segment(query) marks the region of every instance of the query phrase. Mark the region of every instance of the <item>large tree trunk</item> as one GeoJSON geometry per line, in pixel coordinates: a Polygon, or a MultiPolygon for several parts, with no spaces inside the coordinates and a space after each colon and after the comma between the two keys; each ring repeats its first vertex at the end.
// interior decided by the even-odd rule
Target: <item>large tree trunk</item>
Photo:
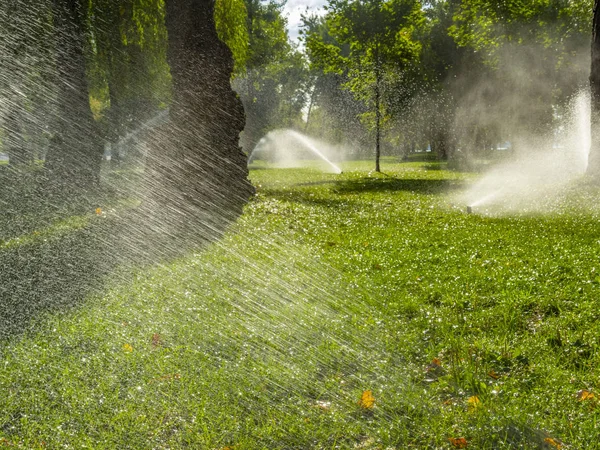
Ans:
{"type": "Polygon", "coordinates": [[[168,60],[171,70],[173,85],[173,100],[170,112],[170,120],[156,131],[159,133],[149,153],[147,177],[150,192],[147,207],[152,215],[161,214],[156,225],[159,232],[166,230],[173,236],[196,237],[213,238],[241,213],[241,209],[254,190],[247,179],[248,172],[246,156],[239,147],[239,134],[244,126],[244,113],[241,103],[231,88],[230,81],[233,65],[232,53],[218,38],[213,17],[214,0],[166,0],[166,22],[168,34],[168,60]]]}
{"type": "Polygon", "coordinates": [[[591,55],[591,72],[590,77],[591,99],[591,132],[592,136],[591,145],[588,163],[588,173],[594,176],[600,176],[600,0],[595,0],[593,20],[591,55]]]}
{"type": "Polygon", "coordinates": [[[89,105],[89,92],[87,83],[85,54],[86,38],[85,30],[86,10],[85,3],[78,0],[54,0],[54,22],[57,50],[56,58],[57,66],[57,85],[58,99],[55,135],[46,157],[46,167],[53,183],[66,187],[78,186],[87,187],[98,182],[103,146],[89,105]]]}

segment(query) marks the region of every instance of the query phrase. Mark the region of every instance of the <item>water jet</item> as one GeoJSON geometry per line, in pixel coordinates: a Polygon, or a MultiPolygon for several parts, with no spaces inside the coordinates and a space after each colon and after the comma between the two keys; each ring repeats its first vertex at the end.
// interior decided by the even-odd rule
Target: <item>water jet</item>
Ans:
{"type": "MultiPolygon", "coordinates": [[[[330,156],[325,154],[322,148],[328,146],[294,130],[288,129],[284,130],[275,130],[270,132],[262,138],[250,154],[248,158],[249,165],[255,159],[257,155],[261,155],[268,161],[279,167],[292,168],[306,166],[307,156],[316,157],[316,161],[321,161],[325,163],[328,171],[337,174],[341,174],[342,170],[336,164],[331,161],[330,156]]],[[[327,153],[335,153],[331,151],[327,153]]]]}

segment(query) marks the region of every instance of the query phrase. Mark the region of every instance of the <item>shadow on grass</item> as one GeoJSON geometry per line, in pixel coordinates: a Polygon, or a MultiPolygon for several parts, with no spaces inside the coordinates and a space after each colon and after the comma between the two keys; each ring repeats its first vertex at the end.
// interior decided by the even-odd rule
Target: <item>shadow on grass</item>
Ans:
{"type": "Polygon", "coordinates": [[[77,306],[94,291],[100,291],[113,265],[116,261],[106,249],[110,244],[96,226],[92,226],[68,231],[57,236],[47,236],[19,245],[13,245],[0,249],[0,339],[5,339],[28,330],[31,326],[31,320],[44,312],[68,309],[77,306]]]}
{"type": "Polygon", "coordinates": [[[346,180],[337,182],[334,191],[339,194],[350,194],[364,192],[388,192],[401,191],[428,194],[436,194],[454,191],[464,188],[465,184],[459,181],[443,179],[400,179],[392,177],[380,178],[374,178],[367,177],[355,180],[346,180]]]}
{"type": "Polygon", "coordinates": [[[433,163],[431,164],[426,164],[422,166],[423,169],[427,171],[436,171],[447,170],[447,164],[443,163],[433,163]]]}
{"type": "Polygon", "coordinates": [[[218,211],[207,206],[215,203],[210,196],[185,208],[172,201],[168,209],[159,201],[154,203],[153,211],[139,207],[103,208],[118,200],[103,193],[88,193],[82,196],[66,193],[62,196],[39,191],[25,182],[11,190],[6,190],[0,198],[7,207],[0,215],[0,323],[0,342],[35,329],[38,319],[48,313],[64,313],[81,306],[93,295],[102,294],[117,283],[130,279],[133,267],[142,269],[151,265],[168,263],[193,251],[201,250],[209,242],[219,239],[228,227],[242,212],[241,205],[230,206],[222,201],[218,211]]]}

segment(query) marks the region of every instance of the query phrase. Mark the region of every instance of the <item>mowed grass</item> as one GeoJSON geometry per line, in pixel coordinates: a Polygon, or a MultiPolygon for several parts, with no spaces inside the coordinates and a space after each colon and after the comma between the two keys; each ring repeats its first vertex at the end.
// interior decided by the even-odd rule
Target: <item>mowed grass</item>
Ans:
{"type": "Polygon", "coordinates": [[[209,449],[338,448],[343,449],[434,448],[597,448],[600,392],[600,307],[600,229],[596,210],[581,204],[599,198],[598,188],[581,181],[564,193],[565,209],[541,216],[484,217],[465,214],[464,205],[453,206],[455,195],[475,177],[450,171],[435,163],[384,163],[384,175],[370,172],[372,162],[346,163],[342,175],[325,174],[313,169],[256,169],[250,174],[258,193],[226,237],[203,251],[160,266],[124,273],[102,293],[89,298],[77,308],[36,317],[27,333],[2,342],[0,361],[0,445],[28,448],[205,448],[209,449]],[[368,390],[375,404],[363,401],[368,390]]]}

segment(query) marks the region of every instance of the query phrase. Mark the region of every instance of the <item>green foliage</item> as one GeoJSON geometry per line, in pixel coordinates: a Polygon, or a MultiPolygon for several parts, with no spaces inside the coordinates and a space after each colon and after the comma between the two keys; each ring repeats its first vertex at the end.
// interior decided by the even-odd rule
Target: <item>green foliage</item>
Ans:
{"type": "Polygon", "coordinates": [[[90,3],[90,21],[92,42],[88,68],[91,96],[101,102],[105,108],[107,133],[113,140],[155,113],[157,109],[165,107],[170,101],[170,73],[166,58],[167,44],[167,35],[165,25],[165,9],[164,0],[129,0],[117,3],[109,0],[95,0],[90,3]]]}
{"type": "Polygon", "coordinates": [[[497,63],[495,50],[508,43],[515,43],[519,45],[528,45],[537,44],[558,53],[568,52],[573,43],[580,43],[582,38],[589,39],[589,30],[591,26],[592,0],[581,0],[566,2],[555,0],[537,0],[532,2],[512,1],[467,0],[462,2],[454,18],[455,24],[450,28],[449,32],[461,46],[469,46],[488,55],[491,63],[497,63]]]}
{"type": "Polygon", "coordinates": [[[247,26],[247,15],[246,5],[244,0],[217,0],[215,4],[215,19],[217,31],[221,40],[226,43],[229,48],[232,52],[235,63],[234,72],[239,74],[245,72],[249,54],[249,38],[247,26]]]}
{"type": "Polygon", "coordinates": [[[392,97],[390,87],[395,79],[401,78],[406,70],[420,55],[423,45],[415,39],[418,31],[424,24],[424,17],[421,6],[421,2],[413,0],[387,0],[367,1],[331,0],[327,7],[326,22],[321,24],[310,18],[305,19],[305,39],[313,70],[320,71],[323,75],[334,74],[341,76],[345,79],[343,88],[349,90],[359,102],[365,106],[365,110],[360,113],[360,117],[367,128],[374,132],[376,141],[376,166],[378,169],[379,145],[381,132],[389,122],[394,109],[385,107],[391,102],[385,102],[392,97]]]}
{"type": "Polygon", "coordinates": [[[245,151],[250,152],[262,136],[272,129],[293,126],[301,122],[302,110],[306,102],[306,93],[308,89],[305,56],[288,41],[287,21],[282,12],[282,5],[273,1],[265,3],[259,0],[246,0],[247,25],[249,44],[245,70],[236,74],[233,83],[244,105],[247,122],[243,140],[245,151]]]}

